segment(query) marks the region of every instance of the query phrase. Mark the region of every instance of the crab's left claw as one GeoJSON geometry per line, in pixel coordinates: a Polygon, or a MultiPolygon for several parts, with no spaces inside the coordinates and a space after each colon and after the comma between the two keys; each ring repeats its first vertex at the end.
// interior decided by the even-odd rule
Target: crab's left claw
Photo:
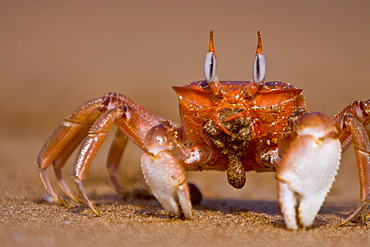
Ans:
{"type": "Polygon", "coordinates": [[[305,228],[310,226],[321,207],[334,181],[339,166],[341,154],[341,145],[337,135],[337,129],[326,115],[320,113],[312,112],[304,115],[293,122],[291,133],[280,140],[279,147],[279,154],[282,158],[277,171],[279,201],[281,209],[287,228],[294,230],[298,229],[298,222],[305,228]],[[298,217],[296,216],[296,212],[298,212],[298,217]],[[298,202],[298,210],[296,208],[298,202]]]}

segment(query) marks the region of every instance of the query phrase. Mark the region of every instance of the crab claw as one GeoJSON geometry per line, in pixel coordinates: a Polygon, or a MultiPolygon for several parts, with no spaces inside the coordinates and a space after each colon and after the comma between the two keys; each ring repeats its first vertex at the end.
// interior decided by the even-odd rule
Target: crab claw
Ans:
{"type": "Polygon", "coordinates": [[[341,154],[341,145],[337,135],[337,129],[326,115],[320,113],[313,112],[304,115],[293,122],[292,130],[290,134],[281,139],[279,145],[279,154],[282,158],[277,171],[279,201],[281,209],[287,228],[294,230],[298,229],[297,217],[303,228],[311,226],[326,197],[334,181],[339,166],[341,154]],[[298,212],[298,217],[296,216],[296,212],[298,212]],[[298,202],[298,210],[296,208],[298,202]]]}
{"type": "Polygon", "coordinates": [[[174,214],[179,217],[183,215],[184,217],[189,219],[192,218],[191,205],[189,190],[186,181],[186,174],[184,169],[170,151],[162,151],[157,154],[153,155],[149,153],[144,153],[141,159],[142,170],[145,178],[154,195],[164,208],[167,211],[174,214]],[[180,206],[179,209],[178,202],[180,206]]]}

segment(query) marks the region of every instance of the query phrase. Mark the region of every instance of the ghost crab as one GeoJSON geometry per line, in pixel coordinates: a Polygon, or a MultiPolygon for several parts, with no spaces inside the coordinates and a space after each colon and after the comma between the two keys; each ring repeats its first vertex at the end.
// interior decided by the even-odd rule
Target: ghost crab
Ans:
{"type": "Polygon", "coordinates": [[[332,119],[323,114],[307,110],[302,90],[283,82],[265,82],[265,60],[262,50],[261,35],[258,31],[258,42],[254,63],[253,77],[251,81],[219,81],[216,74],[216,58],[213,40],[213,31],[211,31],[204,67],[205,80],[193,82],[182,87],[177,86],[173,87],[178,95],[182,126],[155,115],[121,94],[109,93],[100,98],[94,99],[82,105],[59,125],[40,151],[37,161],[41,179],[47,191],[58,204],[65,204],[53,189],[45,170],[52,164],[60,186],[67,195],[77,202],[82,201],[68,187],[63,180],[61,169],[73,151],[81,144],[77,157],[74,163],[72,176],[77,185],[83,200],[96,215],[101,215],[86,195],[83,183],[90,165],[112,125],[118,126],[108,157],[107,165],[110,179],[118,193],[122,192],[116,177],[117,168],[128,138],[144,151],[141,160],[142,171],[149,186],[157,199],[166,210],[178,216],[192,219],[192,209],[185,171],[219,170],[227,172],[228,182],[237,189],[243,187],[246,179],[245,172],[254,170],[258,172],[275,171],[278,182],[278,193],[280,206],[287,228],[298,229],[300,224],[304,229],[311,225],[332,185],[339,166],[341,154],[353,143],[360,178],[361,204],[341,224],[357,219],[368,207],[370,200],[370,144],[364,128],[370,121],[370,100],[352,102],[332,119]]]}

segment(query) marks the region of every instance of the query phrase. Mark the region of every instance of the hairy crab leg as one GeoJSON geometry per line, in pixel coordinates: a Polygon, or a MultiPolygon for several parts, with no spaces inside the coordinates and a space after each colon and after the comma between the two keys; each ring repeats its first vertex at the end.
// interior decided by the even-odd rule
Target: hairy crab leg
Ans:
{"type": "Polygon", "coordinates": [[[337,128],[332,123],[330,119],[324,114],[313,112],[304,115],[293,122],[291,133],[280,140],[279,147],[279,154],[282,158],[277,170],[278,188],[279,201],[287,228],[294,230],[298,229],[298,225],[296,213],[296,204],[299,203],[298,212],[298,218],[301,225],[305,228],[311,225],[334,181],[335,176],[339,167],[341,152],[341,145],[338,136],[337,128]]]}

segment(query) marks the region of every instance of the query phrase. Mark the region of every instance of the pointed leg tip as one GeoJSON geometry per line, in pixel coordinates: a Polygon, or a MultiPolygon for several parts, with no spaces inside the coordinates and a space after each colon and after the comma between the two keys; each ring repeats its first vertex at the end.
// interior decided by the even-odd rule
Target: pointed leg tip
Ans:
{"type": "Polygon", "coordinates": [[[341,227],[344,225],[348,223],[349,222],[347,222],[344,220],[343,219],[340,223],[336,224],[336,226],[341,227]]]}
{"type": "Polygon", "coordinates": [[[55,203],[61,206],[66,206],[67,204],[63,199],[58,197],[59,196],[54,196],[54,197],[48,194],[46,194],[42,196],[42,200],[49,203],[55,203]]]}
{"type": "Polygon", "coordinates": [[[95,215],[96,216],[98,217],[102,217],[102,213],[98,210],[94,208],[92,209],[91,209],[95,215]]]}
{"type": "Polygon", "coordinates": [[[356,208],[354,212],[350,213],[348,217],[345,219],[341,221],[342,222],[338,224],[338,226],[342,226],[350,222],[352,222],[361,221],[362,215],[364,212],[365,211],[368,209],[370,202],[366,201],[362,202],[361,201],[360,205],[356,208]]]}
{"type": "Polygon", "coordinates": [[[340,227],[345,225],[346,224],[350,222],[356,221],[356,217],[354,217],[354,212],[352,212],[348,217],[343,220],[341,220],[341,222],[337,224],[337,226],[341,226],[340,227]]]}
{"type": "Polygon", "coordinates": [[[74,195],[70,198],[76,203],[79,204],[83,204],[84,202],[84,200],[79,197],[80,196],[74,195]]]}
{"type": "Polygon", "coordinates": [[[83,197],[85,203],[96,216],[100,217],[101,215],[100,211],[95,208],[93,204],[88,197],[84,188],[82,181],[78,180],[77,178],[73,177],[74,181],[77,183],[78,187],[78,188],[80,192],[83,197]]]}
{"type": "Polygon", "coordinates": [[[46,194],[42,196],[42,200],[49,203],[55,203],[56,202],[55,198],[48,194],[46,194]]]}

